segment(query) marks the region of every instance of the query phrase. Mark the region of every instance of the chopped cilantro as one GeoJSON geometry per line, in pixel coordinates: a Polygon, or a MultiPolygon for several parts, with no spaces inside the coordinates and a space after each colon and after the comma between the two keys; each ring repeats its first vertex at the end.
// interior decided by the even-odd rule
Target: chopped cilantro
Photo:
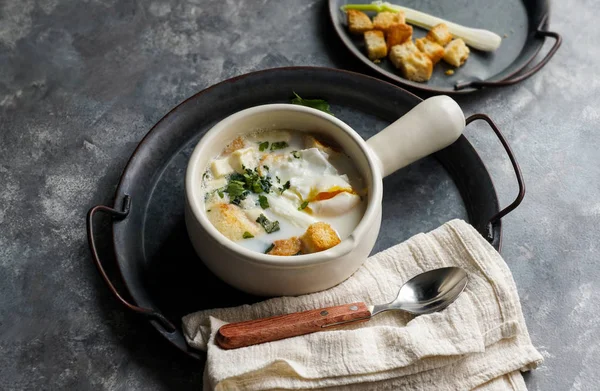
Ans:
{"type": "Polygon", "coordinates": [[[292,156],[293,154],[294,158],[300,159],[299,151],[292,151],[292,156]]]}
{"type": "Polygon", "coordinates": [[[280,142],[273,142],[271,145],[271,146],[270,150],[273,151],[286,148],[290,145],[287,142],[283,141],[280,142]]]}
{"type": "Polygon", "coordinates": [[[229,202],[232,204],[237,205],[239,206],[242,200],[246,199],[246,198],[249,193],[248,191],[244,191],[240,196],[234,198],[229,202]]]}
{"type": "Polygon", "coordinates": [[[232,180],[228,183],[227,188],[227,192],[231,198],[236,198],[240,196],[244,193],[245,189],[244,187],[245,183],[241,181],[236,180],[232,180]]]}
{"type": "Polygon", "coordinates": [[[275,221],[271,222],[264,214],[260,214],[256,221],[258,223],[263,227],[268,234],[275,232],[280,230],[279,222],[275,221]]]}
{"type": "Polygon", "coordinates": [[[223,190],[219,189],[218,191],[217,189],[217,194],[218,194],[220,198],[224,198],[224,194],[223,190]]]}
{"type": "Polygon", "coordinates": [[[280,194],[283,194],[284,191],[290,188],[290,182],[289,180],[278,190],[280,190],[280,194]]]}
{"type": "Polygon", "coordinates": [[[307,207],[309,203],[308,201],[304,201],[300,206],[298,209],[298,210],[302,210],[306,208],[307,207]]]}
{"type": "Polygon", "coordinates": [[[237,173],[234,173],[230,175],[229,180],[232,181],[238,181],[243,182],[245,181],[245,177],[241,174],[237,173]]]}
{"type": "Polygon", "coordinates": [[[269,253],[275,246],[276,245],[272,244],[265,250],[265,254],[269,253]]]}
{"type": "Polygon", "coordinates": [[[269,167],[265,165],[263,165],[263,168],[268,171],[269,171],[269,167]]]}
{"type": "Polygon", "coordinates": [[[280,179],[277,175],[276,177],[277,183],[281,183],[280,180],[280,179]]]}
{"type": "Polygon", "coordinates": [[[245,239],[254,238],[254,234],[253,236],[250,232],[246,231],[243,234],[243,238],[245,239]]]}
{"type": "MultiPolygon", "coordinates": [[[[229,184],[220,192],[224,191],[229,194],[232,204],[239,205],[241,201],[245,199],[250,192],[257,194],[264,193],[262,192],[268,193],[271,188],[271,182],[269,177],[261,177],[256,168],[253,170],[246,168],[244,174],[235,173],[229,176],[229,184]]],[[[222,193],[218,194],[222,197],[222,193]]]]}
{"type": "Polygon", "coordinates": [[[267,150],[269,147],[269,142],[267,141],[263,142],[262,141],[259,145],[259,151],[262,151],[260,152],[267,150]]]}
{"type": "Polygon", "coordinates": [[[260,195],[259,198],[259,203],[262,209],[266,209],[270,207],[268,200],[264,195],[260,195]]]}

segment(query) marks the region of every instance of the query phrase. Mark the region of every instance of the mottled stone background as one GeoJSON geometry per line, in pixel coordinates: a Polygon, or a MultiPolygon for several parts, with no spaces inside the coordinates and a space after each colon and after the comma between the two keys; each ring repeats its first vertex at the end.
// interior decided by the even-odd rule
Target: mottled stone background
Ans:
{"type": "MultiPolygon", "coordinates": [[[[103,389],[108,390],[199,389],[202,367],[166,344],[145,321],[126,312],[109,294],[91,262],[84,232],[84,215],[92,204],[109,202],[123,166],[143,134],[173,106],[194,93],[221,80],[250,71],[286,65],[316,65],[337,67],[366,72],[364,67],[348,55],[328,24],[325,1],[266,1],[0,0],[0,389],[103,389]]],[[[466,113],[483,112],[493,117],[505,132],[520,160],[528,188],[524,204],[505,219],[504,256],[514,272],[532,339],[546,357],[545,365],[526,377],[531,390],[596,390],[600,381],[600,272],[599,268],[600,176],[600,103],[598,2],[592,0],[554,1],[551,27],[566,38],[561,50],[542,72],[518,86],[458,98],[466,113]]],[[[504,205],[514,197],[516,187],[509,163],[491,134],[482,126],[472,126],[467,133],[491,169],[504,205]]]]}

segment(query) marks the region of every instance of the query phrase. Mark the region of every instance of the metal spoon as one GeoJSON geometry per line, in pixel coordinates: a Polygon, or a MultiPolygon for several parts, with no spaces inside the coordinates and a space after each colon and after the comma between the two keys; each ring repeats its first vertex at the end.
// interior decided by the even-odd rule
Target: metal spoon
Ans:
{"type": "Polygon", "coordinates": [[[401,310],[417,315],[421,315],[441,311],[453,303],[466,287],[468,280],[467,271],[457,267],[447,267],[432,270],[419,274],[408,281],[400,288],[397,298],[393,301],[386,304],[367,306],[364,302],[354,303],[254,320],[228,324],[221,327],[216,336],[216,341],[221,348],[231,349],[258,344],[311,333],[354,322],[367,321],[372,317],[382,312],[390,310],[401,310]]]}

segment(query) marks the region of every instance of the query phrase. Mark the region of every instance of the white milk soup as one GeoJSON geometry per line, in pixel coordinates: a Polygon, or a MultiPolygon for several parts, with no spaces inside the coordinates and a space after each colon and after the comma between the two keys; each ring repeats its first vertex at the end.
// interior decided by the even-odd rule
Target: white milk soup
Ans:
{"type": "Polygon", "coordinates": [[[228,238],[249,249],[273,255],[301,255],[325,250],[336,245],[353,231],[363,216],[366,205],[366,190],[356,168],[348,156],[338,148],[303,132],[277,130],[260,132],[234,139],[210,164],[202,178],[202,184],[207,216],[215,228],[228,238]]]}

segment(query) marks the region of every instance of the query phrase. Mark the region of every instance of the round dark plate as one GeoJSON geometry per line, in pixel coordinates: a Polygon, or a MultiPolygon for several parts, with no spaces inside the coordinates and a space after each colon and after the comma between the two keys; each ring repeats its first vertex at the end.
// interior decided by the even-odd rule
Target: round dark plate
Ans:
{"type": "MultiPolygon", "coordinates": [[[[187,346],[180,328],[181,316],[202,309],[236,305],[260,300],[236,290],[217,279],[197,257],[188,238],[184,221],[184,177],[188,160],[193,149],[203,134],[217,122],[235,112],[257,105],[289,101],[294,92],[305,98],[322,98],[331,103],[332,112],[367,139],[422,101],[418,97],[394,85],[364,75],[326,68],[294,67],[261,71],[227,80],[198,93],[176,107],[157,123],[143,139],[131,157],[123,173],[115,195],[114,208],[97,206],[88,213],[88,236],[96,264],[113,292],[118,294],[105,274],[96,252],[92,220],[95,212],[106,212],[114,216],[113,237],[115,256],[124,282],[135,304],[129,304],[117,296],[129,308],[150,316],[151,322],[163,336],[189,355],[200,359],[200,354],[187,346]],[[169,331],[169,322],[175,326],[175,331],[169,331]]],[[[420,232],[429,231],[454,218],[464,218],[491,240],[495,248],[500,249],[501,224],[499,219],[489,225],[490,218],[498,213],[499,205],[492,181],[481,159],[465,137],[461,136],[454,144],[391,175],[384,180],[383,221],[380,235],[373,251],[379,252],[420,232]]]]}
{"type": "MultiPolygon", "coordinates": [[[[403,78],[388,59],[384,59],[378,64],[373,63],[366,55],[363,38],[349,33],[346,22],[346,14],[340,8],[346,4],[372,3],[364,0],[329,0],[329,12],[335,29],[342,41],[355,56],[365,64],[378,73],[401,84],[432,92],[443,93],[472,92],[482,87],[505,86],[521,81],[535,73],[544,66],[562,43],[559,34],[546,31],[548,25],[549,5],[546,0],[468,0],[450,1],[429,0],[425,1],[408,0],[397,3],[403,6],[425,12],[443,19],[470,27],[490,30],[503,37],[500,47],[494,52],[484,52],[472,49],[468,61],[451,76],[446,75],[444,71],[455,68],[442,61],[435,65],[431,79],[424,83],[413,82],[403,78]],[[533,59],[542,47],[547,36],[556,38],[555,45],[536,66],[517,76],[533,59]]],[[[427,31],[414,25],[413,39],[425,36],[427,31]]]]}

